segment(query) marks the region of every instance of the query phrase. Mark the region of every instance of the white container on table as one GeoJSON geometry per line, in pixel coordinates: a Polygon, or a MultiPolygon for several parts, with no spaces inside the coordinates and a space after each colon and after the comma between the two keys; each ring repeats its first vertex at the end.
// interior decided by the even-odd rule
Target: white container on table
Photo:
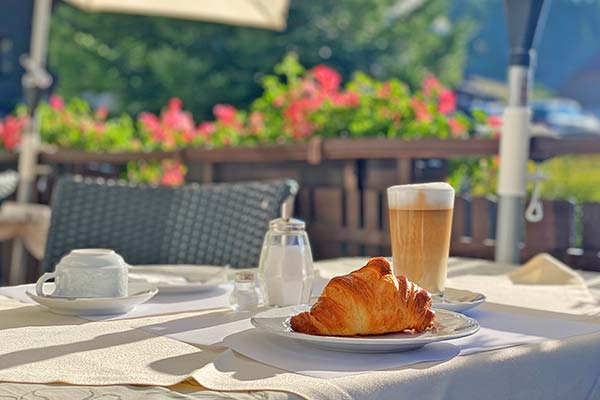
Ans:
{"type": "Polygon", "coordinates": [[[270,221],[268,233],[266,233],[261,254],[258,277],[265,306],[286,306],[309,303],[314,277],[314,271],[312,255],[308,238],[305,229],[305,223],[300,220],[291,218],[287,219],[280,218],[270,221]]]}

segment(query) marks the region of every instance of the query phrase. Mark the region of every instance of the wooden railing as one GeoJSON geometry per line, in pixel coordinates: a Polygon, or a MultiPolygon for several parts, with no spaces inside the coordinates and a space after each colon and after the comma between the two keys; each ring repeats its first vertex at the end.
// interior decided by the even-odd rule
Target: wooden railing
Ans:
{"type": "MultiPolygon", "coordinates": [[[[390,255],[390,241],[386,193],[382,190],[349,191],[338,188],[315,188],[303,190],[298,200],[298,213],[306,220],[314,250],[319,257],[326,258],[348,256],[390,255]]],[[[580,215],[576,214],[576,205],[568,200],[543,201],[544,218],[539,222],[525,224],[521,259],[526,260],[541,252],[547,252],[577,268],[600,271],[600,203],[585,203],[581,205],[580,215]]],[[[496,203],[493,198],[479,197],[461,197],[456,198],[453,220],[451,250],[451,255],[492,259],[494,254],[496,219],[496,203]]]]}
{"type": "MultiPolygon", "coordinates": [[[[306,220],[309,232],[317,258],[360,255],[390,254],[385,189],[394,184],[444,179],[447,173],[447,159],[455,157],[478,157],[498,154],[498,139],[445,140],[431,139],[410,140],[377,138],[361,139],[315,139],[307,143],[245,148],[199,149],[185,149],[168,152],[134,153],[90,153],[77,150],[59,149],[44,149],[40,155],[40,163],[52,165],[56,171],[84,173],[107,174],[105,170],[89,168],[93,164],[109,164],[114,166],[112,175],[116,176],[121,166],[132,160],[178,158],[189,166],[188,181],[217,182],[285,177],[296,179],[302,185],[297,202],[297,215],[306,220]],[[442,160],[433,167],[419,169],[419,164],[432,159],[442,160]]],[[[592,203],[577,205],[564,201],[544,201],[544,219],[538,223],[529,223],[524,227],[523,259],[542,251],[547,251],[577,267],[600,270],[600,204],[592,203]]],[[[488,198],[460,198],[456,201],[451,252],[456,255],[489,258],[493,256],[496,211],[494,199],[488,198]]],[[[538,162],[564,154],[589,154],[600,153],[600,138],[559,139],[547,137],[531,139],[530,158],[538,162]]],[[[0,156],[0,163],[13,162],[14,158],[0,156]]],[[[49,193],[40,193],[40,201],[48,201],[49,193]]]]}

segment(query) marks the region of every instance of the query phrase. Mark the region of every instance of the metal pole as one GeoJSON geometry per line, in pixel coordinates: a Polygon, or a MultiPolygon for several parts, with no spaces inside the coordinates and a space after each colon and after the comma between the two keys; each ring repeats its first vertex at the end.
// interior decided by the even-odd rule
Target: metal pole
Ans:
{"type": "Polygon", "coordinates": [[[531,112],[528,106],[528,91],[533,70],[530,66],[534,57],[533,44],[539,27],[545,0],[504,0],[510,48],[510,56],[508,72],[508,85],[509,93],[508,104],[503,116],[503,124],[500,142],[500,166],[498,186],[498,205],[495,258],[497,262],[510,263],[519,263],[521,243],[524,231],[524,203],[526,192],[527,163],[529,156],[529,145],[531,112]]]}
{"type": "MultiPolygon", "coordinates": [[[[39,123],[36,110],[39,93],[35,92],[44,89],[49,78],[44,75],[46,62],[52,0],[35,0],[33,12],[31,41],[30,46],[30,54],[26,61],[26,73],[23,79],[23,85],[30,104],[29,121],[21,141],[18,166],[19,176],[19,185],[17,193],[17,201],[24,203],[31,201],[36,174],[36,169],[39,145],[40,141],[38,133],[39,123]]],[[[23,267],[25,256],[24,244],[20,238],[16,238],[14,242],[10,270],[10,284],[17,284],[24,281],[24,274],[23,267]]]]}
{"type": "Polygon", "coordinates": [[[500,147],[500,158],[501,166],[499,174],[498,193],[498,216],[496,238],[495,258],[497,262],[510,263],[518,263],[520,259],[520,243],[522,238],[524,215],[524,201],[526,193],[526,172],[529,153],[530,111],[527,106],[529,67],[518,65],[511,65],[509,69],[508,77],[509,91],[508,105],[503,116],[502,137],[500,147]]]}

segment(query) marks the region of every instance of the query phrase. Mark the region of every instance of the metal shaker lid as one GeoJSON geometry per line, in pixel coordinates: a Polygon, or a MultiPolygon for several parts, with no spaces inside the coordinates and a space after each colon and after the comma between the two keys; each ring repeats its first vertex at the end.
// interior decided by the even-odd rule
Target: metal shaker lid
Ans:
{"type": "Polygon", "coordinates": [[[299,219],[293,218],[278,218],[270,221],[269,226],[271,230],[284,231],[290,231],[305,230],[305,222],[299,219]]]}

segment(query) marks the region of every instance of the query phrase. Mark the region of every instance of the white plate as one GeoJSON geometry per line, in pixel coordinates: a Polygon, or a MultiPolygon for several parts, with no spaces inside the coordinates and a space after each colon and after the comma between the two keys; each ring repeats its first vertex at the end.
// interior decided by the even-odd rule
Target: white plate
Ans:
{"type": "Polygon", "coordinates": [[[310,305],[301,305],[272,309],[258,314],[251,319],[251,323],[257,328],[269,333],[305,342],[312,345],[330,350],[339,351],[364,353],[399,352],[417,349],[427,344],[471,335],[477,332],[480,327],[476,320],[454,312],[445,310],[436,310],[436,324],[434,328],[419,334],[395,333],[380,335],[353,337],[319,336],[295,332],[291,329],[290,322],[291,316],[310,309],[310,305]]]}
{"type": "Polygon", "coordinates": [[[218,266],[184,265],[140,265],[129,267],[129,281],[152,283],[158,287],[161,294],[174,294],[195,293],[207,291],[215,289],[221,284],[227,282],[227,272],[226,268],[218,266]]]}
{"type": "MultiPolygon", "coordinates": [[[[145,302],[158,293],[156,286],[151,284],[135,282],[130,282],[128,290],[129,294],[127,297],[103,298],[70,298],[54,296],[39,296],[33,291],[26,291],[27,295],[33,300],[56,314],[88,316],[97,315],[109,315],[124,314],[131,310],[136,306],[145,302]]],[[[54,283],[47,283],[43,286],[47,288],[47,291],[52,291],[54,283]]]]}
{"type": "Polygon", "coordinates": [[[486,301],[486,296],[480,293],[465,290],[446,288],[444,292],[444,302],[433,302],[433,308],[438,309],[442,309],[457,312],[463,312],[480,305],[486,301]]]}

